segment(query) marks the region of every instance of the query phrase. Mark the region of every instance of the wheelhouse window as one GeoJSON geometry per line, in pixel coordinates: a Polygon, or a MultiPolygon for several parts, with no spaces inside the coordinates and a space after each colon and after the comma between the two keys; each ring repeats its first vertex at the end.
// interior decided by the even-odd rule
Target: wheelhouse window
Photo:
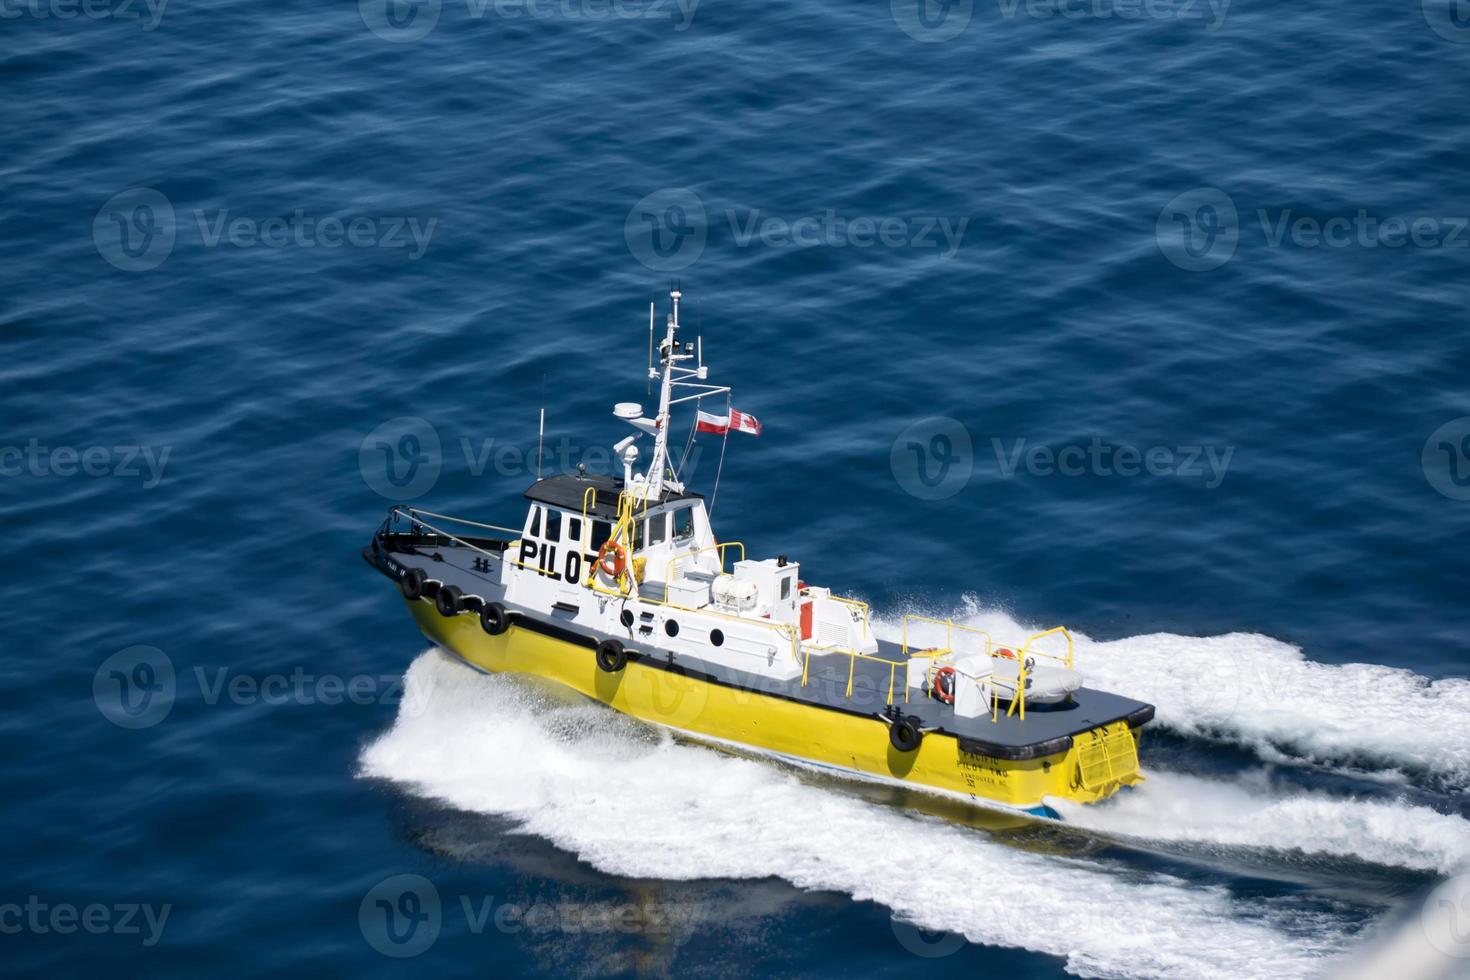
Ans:
{"type": "Polygon", "coordinates": [[[668,515],[664,513],[659,513],[648,519],[648,544],[653,545],[662,544],[667,538],[668,515]]]}
{"type": "Polygon", "coordinates": [[[579,517],[572,517],[568,516],[567,521],[566,537],[568,542],[580,545],[582,538],[582,519],[579,517]]]}
{"type": "Polygon", "coordinates": [[[547,509],[546,514],[544,537],[547,542],[559,542],[562,520],[562,512],[554,509],[547,509]]]}
{"type": "Polygon", "coordinates": [[[599,551],[611,536],[612,532],[612,526],[610,522],[599,520],[594,520],[592,526],[592,536],[589,545],[591,550],[599,551]]]}
{"type": "Polygon", "coordinates": [[[695,529],[694,524],[694,509],[690,507],[685,507],[672,512],[673,534],[673,540],[675,544],[682,545],[691,542],[694,538],[695,529]]]}
{"type": "Polygon", "coordinates": [[[531,537],[539,537],[540,533],[542,508],[539,506],[534,506],[531,511],[527,534],[531,537]]]}

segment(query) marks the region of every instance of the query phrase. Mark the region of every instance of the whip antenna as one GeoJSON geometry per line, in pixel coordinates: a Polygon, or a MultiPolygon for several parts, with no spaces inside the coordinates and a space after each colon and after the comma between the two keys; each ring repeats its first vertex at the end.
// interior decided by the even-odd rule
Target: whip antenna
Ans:
{"type": "Polygon", "coordinates": [[[545,374],[543,374],[542,383],[542,395],[543,405],[540,410],[540,417],[538,435],[537,470],[536,474],[538,482],[542,477],[542,469],[545,423],[544,391],[545,379],[545,374]]]}
{"type": "Polygon", "coordinates": [[[708,510],[708,514],[712,517],[717,498],[720,480],[722,474],[726,448],[728,441],[729,427],[728,422],[731,418],[731,399],[727,391],[726,419],[727,423],[722,440],[720,458],[713,490],[708,510]]]}

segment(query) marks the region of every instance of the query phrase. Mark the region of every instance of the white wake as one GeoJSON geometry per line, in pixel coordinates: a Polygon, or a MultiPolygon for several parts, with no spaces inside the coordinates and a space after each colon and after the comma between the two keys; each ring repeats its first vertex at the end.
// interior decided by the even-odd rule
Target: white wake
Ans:
{"type": "Polygon", "coordinates": [[[1098,805],[1086,806],[1058,799],[1050,803],[1068,823],[1117,837],[1231,848],[1235,847],[1360,859],[1371,863],[1450,875],[1470,866],[1470,821],[1424,807],[1389,801],[1344,799],[1307,791],[1273,787],[1263,770],[1230,782],[1171,772],[1150,771],[1146,783],[1098,805]]]}
{"type": "Polygon", "coordinates": [[[517,679],[484,676],[433,650],[413,662],[395,727],[362,752],[362,775],[390,779],[462,809],[502,814],[610,874],[671,879],[780,877],[802,888],[833,890],[886,905],[899,920],[962,934],[972,941],[1031,950],[1061,957],[1075,974],[1127,977],[1282,977],[1315,975],[1347,941],[1339,925],[1319,919],[1266,923],[1267,909],[1231,897],[1226,890],[1081,859],[1039,855],[1010,847],[978,832],[813,786],[776,767],[671,740],[596,705],[553,701],[517,679]]]}
{"type": "MultiPolygon", "coordinates": [[[[1156,723],[1180,733],[1234,743],[1249,748],[1266,762],[1301,761],[1346,771],[1376,770],[1379,775],[1400,775],[1441,788],[1459,790],[1470,786],[1470,680],[1452,678],[1433,681],[1409,670],[1370,664],[1329,665],[1307,660],[1301,649],[1263,635],[1238,633],[1204,638],[1167,634],[1150,634],[1103,642],[1074,633],[1076,662],[1085,684],[1152,703],[1157,708],[1156,723]]],[[[997,641],[1015,642],[1036,631],[1000,611],[982,609],[973,603],[954,615],[956,622],[990,632],[997,641]]],[[[884,638],[899,639],[899,621],[879,619],[874,628],[884,638]]],[[[1051,649],[1065,648],[1051,637],[1051,649]]]]}

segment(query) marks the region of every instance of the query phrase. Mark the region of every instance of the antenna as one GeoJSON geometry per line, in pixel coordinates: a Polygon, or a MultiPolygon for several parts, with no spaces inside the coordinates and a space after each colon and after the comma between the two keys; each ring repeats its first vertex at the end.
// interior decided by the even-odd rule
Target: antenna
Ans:
{"type": "Polygon", "coordinates": [[[651,384],[653,377],[653,352],[655,321],[655,302],[650,300],[649,313],[648,367],[647,395],[651,397],[651,384]]]}
{"type": "Polygon", "coordinates": [[[542,381],[542,395],[543,405],[540,410],[540,418],[538,434],[537,470],[536,474],[538,482],[542,477],[542,469],[545,423],[544,391],[545,381],[545,374],[543,374],[542,381]]]}
{"type": "Polygon", "coordinates": [[[544,406],[541,409],[541,429],[537,434],[537,479],[541,479],[541,450],[547,440],[547,411],[544,406]]]}
{"type": "MultiPolygon", "coordinates": [[[[637,403],[620,403],[614,406],[614,415],[640,431],[653,436],[653,446],[647,470],[636,482],[645,503],[658,497],[668,488],[684,491],[679,475],[688,459],[698,426],[697,410],[702,399],[721,394],[726,396],[728,418],[729,387],[706,383],[709,367],[702,362],[702,337],[697,335],[694,341],[680,342],[675,334],[680,326],[682,292],[675,280],[670,291],[671,307],[663,326],[664,332],[656,342],[652,331],[658,325],[656,303],[650,307],[649,394],[653,379],[661,382],[655,409],[646,417],[637,403]],[[683,453],[676,468],[670,449],[673,407],[693,401],[696,412],[683,453]]],[[[626,482],[633,484],[631,466],[634,458],[624,458],[626,482]]]]}
{"type": "MultiPolygon", "coordinates": [[[[729,427],[727,423],[722,441],[720,457],[713,490],[708,509],[708,516],[713,517],[714,508],[718,498],[718,491],[722,475],[726,449],[728,442],[729,427]]],[[[728,421],[731,417],[731,394],[727,391],[726,417],[728,421]]]]}

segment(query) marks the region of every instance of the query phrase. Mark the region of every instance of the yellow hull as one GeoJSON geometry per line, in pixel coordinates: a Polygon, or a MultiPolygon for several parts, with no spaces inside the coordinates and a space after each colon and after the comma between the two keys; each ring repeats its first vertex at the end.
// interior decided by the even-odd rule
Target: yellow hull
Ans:
{"type": "Polygon", "coordinates": [[[444,619],[427,600],[407,603],[424,634],[480,669],[498,673],[523,673],[552,680],[636,718],[684,732],[810,763],[1050,816],[1042,800],[1049,796],[1086,803],[1105,797],[1138,780],[1135,735],[1124,720],[1073,737],[1071,749],[1028,761],[998,760],[961,751],[955,736],[934,732],[926,735],[917,751],[903,753],[892,747],[884,721],[688,677],[632,661],[616,674],[598,669],[591,648],[514,625],[499,637],[486,634],[473,613],[444,619]]]}

